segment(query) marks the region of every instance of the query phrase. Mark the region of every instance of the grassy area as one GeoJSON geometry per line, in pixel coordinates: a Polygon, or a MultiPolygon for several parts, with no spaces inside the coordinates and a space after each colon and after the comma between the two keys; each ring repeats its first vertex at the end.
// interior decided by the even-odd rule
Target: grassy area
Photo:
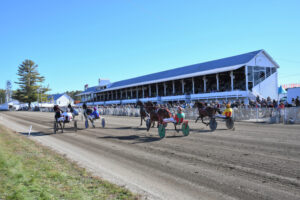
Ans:
{"type": "Polygon", "coordinates": [[[5,128],[0,126],[0,199],[73,199],[71,200],[80,199],[139,199],[134,195],[124,188],[112,184],[97,177],[94,177],[84,169],[79,167],[73,162],[47,148],[40,145],[22,135],[17,134],[5,128]]]}

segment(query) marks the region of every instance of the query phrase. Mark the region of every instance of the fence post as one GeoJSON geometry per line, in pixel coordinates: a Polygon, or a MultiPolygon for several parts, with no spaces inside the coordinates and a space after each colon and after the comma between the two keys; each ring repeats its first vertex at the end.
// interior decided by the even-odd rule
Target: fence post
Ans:
{"type": "Polygon", "coordinates": [[[284,115],[283,120],[283,124],[286,124],[286,108],[284,108],[284,115]]]}
{"type": "Polygon", "coordinates": [[[258,106],[256,109],[256,122],[258,122],[258,106]]]}

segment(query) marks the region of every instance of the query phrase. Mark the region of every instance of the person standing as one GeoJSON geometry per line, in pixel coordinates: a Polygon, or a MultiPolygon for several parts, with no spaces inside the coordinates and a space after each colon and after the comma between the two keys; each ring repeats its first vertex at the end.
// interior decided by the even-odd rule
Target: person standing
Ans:
{"type": "Polygon", "coordinates": [[[295,101],[296,107],[299,107],[300,105],[300,100],[298,95],[295,101]]]}

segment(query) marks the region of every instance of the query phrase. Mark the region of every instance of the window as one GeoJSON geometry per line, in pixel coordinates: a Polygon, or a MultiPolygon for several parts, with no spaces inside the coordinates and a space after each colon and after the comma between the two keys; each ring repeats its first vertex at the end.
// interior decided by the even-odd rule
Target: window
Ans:
{"type": "Polygon", "coordinates": [[[253,81],[253,67],[252,66],[248,66],[248,81],[253,81]]]}
{"type": "Polygon", "coordinates": [[[271,74],[271,68],[267,67],[266,70],[266,77],[269,77],[271,74]]]}

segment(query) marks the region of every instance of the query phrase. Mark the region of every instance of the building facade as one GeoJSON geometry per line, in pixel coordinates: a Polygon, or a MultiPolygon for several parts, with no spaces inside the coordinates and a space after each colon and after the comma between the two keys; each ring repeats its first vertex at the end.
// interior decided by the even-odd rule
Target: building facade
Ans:
{"type": "Polygon", "coordinates": [[[74,105],[74,101],[70,96],[65,93],[61,94],[58,94],[50,95],[47,97],[49,102],[50,103],[54,105],[59,105],[61,107],[65,107],[69,105],[69,104],[74,105]]]}
{"type": "Polygon", "coordinates": [[[151,101],[161,103],[172,101],[185,101],[187,102],[195,100],[219,100],[242,99],[246,101],[258,95],[263,98],[271,97],[273,99],[278,99],[278,79],[277,70],[280,66],[263,50],[259,50],[253,52],[193,65],[182,67],[116,82],[105,85],[90,87],[80,94],[82,102],[101,105],[106,104],[119,104],[136,103],[137,100],[144,101],[151,101]]]}

